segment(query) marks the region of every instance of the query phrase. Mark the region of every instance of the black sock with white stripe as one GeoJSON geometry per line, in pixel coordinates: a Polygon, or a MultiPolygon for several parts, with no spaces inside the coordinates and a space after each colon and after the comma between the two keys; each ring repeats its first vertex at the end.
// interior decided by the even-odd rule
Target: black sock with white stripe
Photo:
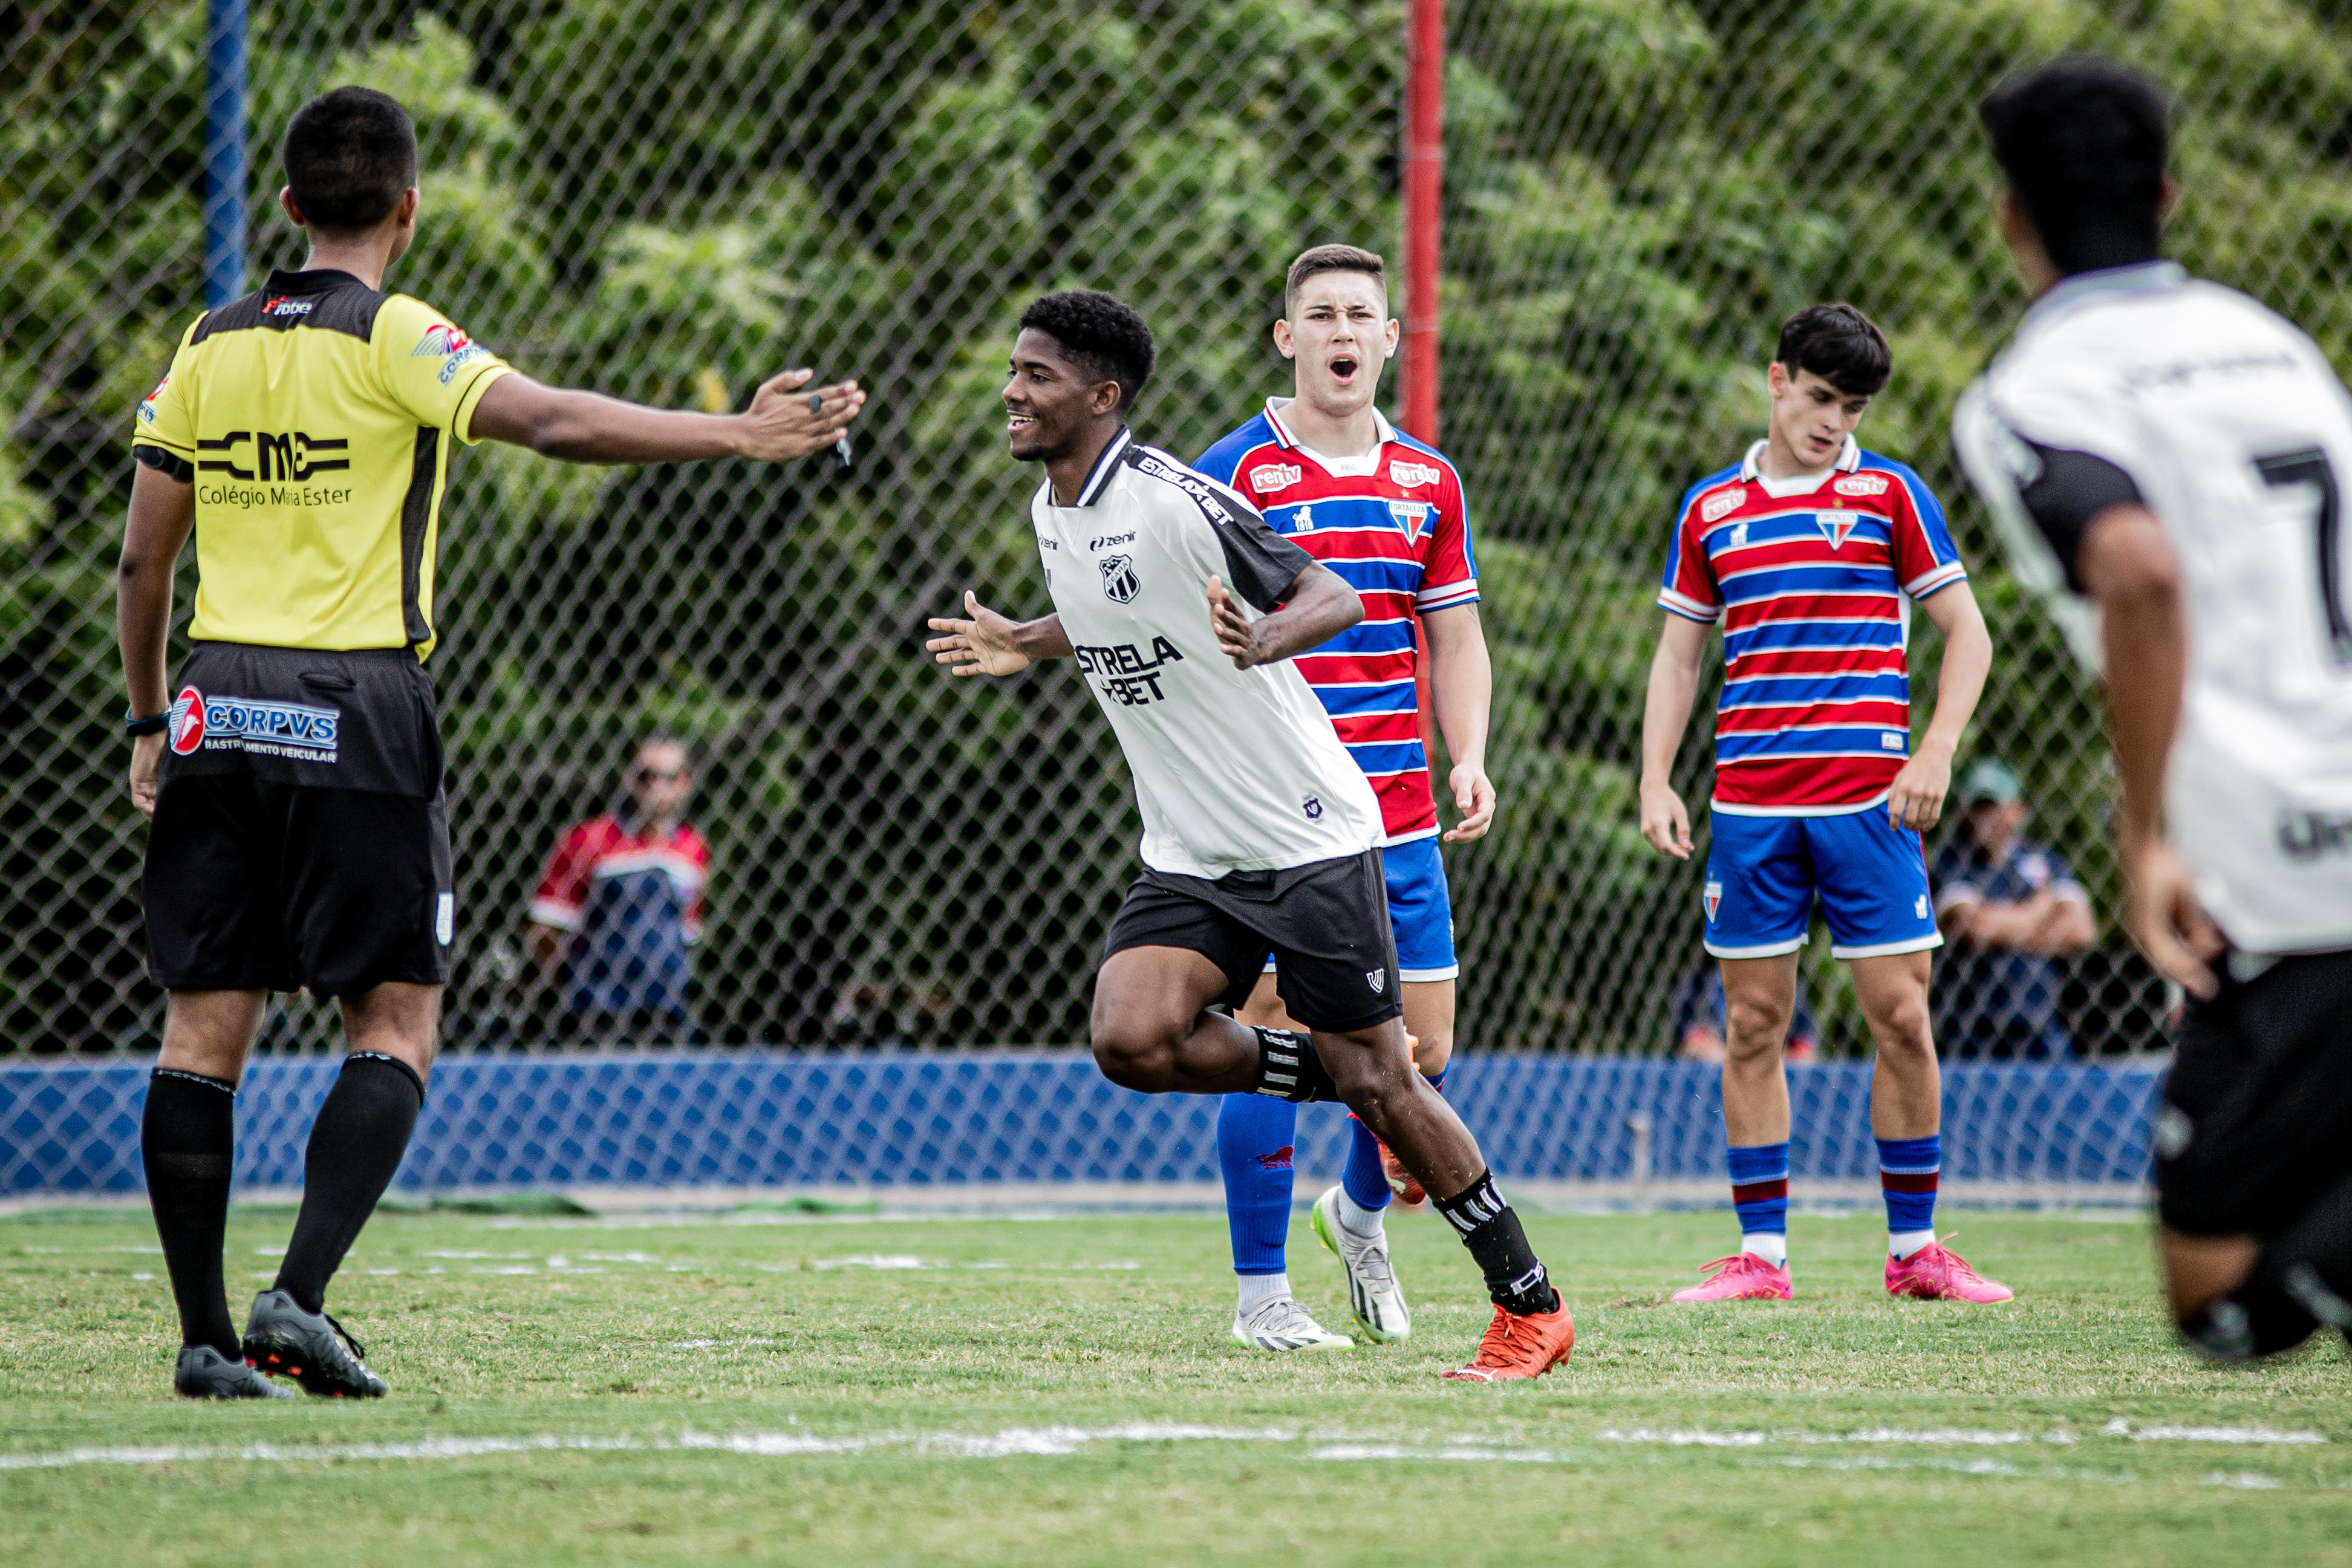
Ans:
{"type": "Polygon", "coordinates": [[[1559,1309],[1559,1297],[1526,1237],[1518,1217],[1497,1190],[1490,1170],[1482,1172],[1467,1189],[1449,1198],[1436,1198],[1433,1205],[1460,1235],[1482,1271],[1495,1303],[1516,1315],[1547,1314],[1559,1309]]]}
{"type": "Polygon", "coordinates": [[[1308,1035],[1303,1032],[1260,1028],[1255,1030],[1261,1046],[1260,1077],[1252,1092],[1297,1103],[1339,1100],[1331,1077],[1322,1064],[1308,1035]]]}

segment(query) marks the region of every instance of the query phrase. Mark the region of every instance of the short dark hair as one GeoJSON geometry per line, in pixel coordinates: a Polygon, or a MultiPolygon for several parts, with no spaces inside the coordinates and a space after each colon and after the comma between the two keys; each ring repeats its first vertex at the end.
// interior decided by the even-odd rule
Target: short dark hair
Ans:
{"type": "Polygon", "coordinates": [[[1874,395],[1884,387],[1891,375],[1892,355],[1884,332],[1853,305],[1840,302],[1811,305],[1789,317],[1780,329],[1775,358],[1792,375],[1809,370],[1848,395],[1874,395]]]}
{"type": "Polygon", "coordinates": [[[2095,57],[2063,57],[1998,86],[1979,105],[1979,115],[2009,186],[2058,269],[2066,275],[2152,260],[2159,255],[2159,215],[2168,145],[2168,108],[2155,85],[2114,62],[2095,57]]]}
{"type": "Polygon", "coordinates": [[[414,124],[397,99],[373,89],[347,85],[306,103],[292,119],[284,141],[284,172],[295,203],[312,229],[331,235],[352,235],[373,229],[393,213],[403,193],[416,183],[417,152],[414,124]]]}
{"type": "Polygon", "coordinates": [[[1298,256],[1290,266],[1286,277],[1285,300],[1286,313],[1293,308],[1297,292],[1310,277],[1330,272],[1349,272],[1368,275],[1380,283],[1385,297],[1386,284],[1383,257],[1378,254],[1357,246],[1342,244],[1327,244],[1311,247],[1298,256]]]}
{"type": "Polygon", "coordinates": [[[1036,329],[1053,338],[1066,355],[1098,379],[1116,381],[1120,388],[1119,413],[1128,414],[1151,375],[1157,352],[1150,329],[1139,313],[1111,294],[1094,290],[1066,290],[1042,296],[1026,307],[1018,322],[1021,329],[1036,329]]]}

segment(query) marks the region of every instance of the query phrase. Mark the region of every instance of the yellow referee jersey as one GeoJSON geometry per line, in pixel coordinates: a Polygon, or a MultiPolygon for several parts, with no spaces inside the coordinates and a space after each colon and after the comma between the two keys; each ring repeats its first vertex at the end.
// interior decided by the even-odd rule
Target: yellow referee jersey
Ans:
{"type": "Polygon", "coordinates": [[[345,272],[273,272],[265,288],[198,318],[181,341],[165,379],[139,406],[133,443],[139,459],[194,485],[198,586],[190,636],[201,640],[320,650],[413,647],[421,661],[434,646],[434,564],[452,438],[468,442],[472,411],[490,384],[511,368],[417,298],[376,291],[345,272]]]}

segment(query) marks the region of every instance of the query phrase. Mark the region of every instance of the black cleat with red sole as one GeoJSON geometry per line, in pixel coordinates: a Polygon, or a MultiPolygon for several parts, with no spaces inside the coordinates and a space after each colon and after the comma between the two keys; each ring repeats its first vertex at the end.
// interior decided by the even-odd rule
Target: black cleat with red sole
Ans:
{"type": "Polygon", "coordinates": [[[309,1395],[331,1397],[381,1397],[387,1393],[387,1384],[363,1364],[364,1349],[328,1313],[305,1312],[284,1290],[270,1290],[257,1295],[242,1339],[245,1360],[262,1372],[292,1378],[309,1395]]]}

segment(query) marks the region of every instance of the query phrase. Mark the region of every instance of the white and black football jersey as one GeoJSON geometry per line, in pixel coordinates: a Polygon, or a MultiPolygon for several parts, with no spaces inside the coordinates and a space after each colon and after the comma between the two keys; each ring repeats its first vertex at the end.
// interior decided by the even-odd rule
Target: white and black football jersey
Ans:
{"type": "MultiPolygon", "coordinates": [[[[2159,519],[2182,559],[2189,648],[2185,704],[2168,772],[2167,831],[2198,876],[2200,897],[2235,946],[2262,954],[2352,948],[2352,581],[2343,488],[2352,482],[2352,402],[2325,357],[2305,334],[2252,299],[2158,262],[2075,276],[2031,308],[2011,344],[1960,402],[1954,431],[1964,465],[1994,512],[2018,576],[2053,595],[2075,582],[2075,554],[2087,523],[2108,506],[2137,500],[2159,519]]],[[[2095,624],[2076,603],[2063,614],[2078,653],[2096,658],[2095,624]]]]}
{"type": "Polygon", "coordinates": [[[1213,879],[1241,870],[1279,870],[1360,853],[1382,841],[1383,828],[1373,789],[1339,740],[1324,707],[1290,660],[1238,671],[1216,643],[1206,597],[1209,578],[1219,576],[1254,620],[1271,611],[1313,558],[1273,531],[1245,499],[1122,430],[1095,464],[1074,507],[1055,505],[1049,479],[1033,499],[1033,518],[1050,592],[1081,672],[1112,724],[1132,774],[1144,826],[1140,858],[1155,871],[1213,879]]]}

